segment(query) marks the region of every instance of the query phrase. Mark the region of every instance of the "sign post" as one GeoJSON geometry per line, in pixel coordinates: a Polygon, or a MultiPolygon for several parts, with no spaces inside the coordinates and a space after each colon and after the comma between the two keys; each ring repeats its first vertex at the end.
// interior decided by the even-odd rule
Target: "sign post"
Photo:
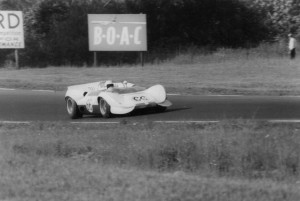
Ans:
{"type": "MultiPolygon", "coordinates": [[[[147,51],[147,39],[146,18],[146,14],[89,14],[88,17],[89,43],[89,50],[95,52],[100,51],[147,51]]],[[[96,64],[95,58],[96,57],[94,52],[94,65],[96,64]]]]}
{"type": "Polygon", "coordinates": [[[23,16],[22,11],[0,11],[0,49],[15,49],[15,57],[16,67],[19,68],[19,60],[18,49],[24,48],[25,46],[24,39],[23,20],[23,16]]]}
{"type": "Polygon", "coordinates": [[[15,49],[15,58],[16,68],[19,69],[19,58],[18,49],[15,49]]]}
{"type": "Polygon", "coordinates": [[[98,52],[94,51],[94,59],[93,66],[96,67],[97,65],[97,53],[98,52]]]}
{"type": "Polygon", "coordinates": [[[143,52],[140,52],[140,59],[142,67],[144,66],[144,61],[143,52]]]}

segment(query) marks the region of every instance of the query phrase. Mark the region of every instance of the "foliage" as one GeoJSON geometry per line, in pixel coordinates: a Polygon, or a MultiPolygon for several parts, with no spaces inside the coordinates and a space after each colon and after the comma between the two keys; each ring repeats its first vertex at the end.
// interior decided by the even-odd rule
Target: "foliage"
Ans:
{"type": "Polygon", "coordinates": [[[82,1],[76,0],[72,1],[64,0],[66,1],[54,0],[44,0],[35,7],[27,16],[26,23],[28,38],[26,42],[27,48],[23,53],[24,59],[23,61],[25,65],[41,65],[41,61],[45,65],[84,65],[89,62],[91,54],[88,50],[87,14],[96,13],[120,13],[120,9],[114,4],[111,6],[106,6],[104,1],[82,1]],[[36,53],[41,54],[34,63],[31,59],[36,57],[36,53]]]}
{"type": "MultiPolygon", "coordinates": [[[[221,47],[254,47],[262,41],[271,39],[290,30],[296,31],[299,24],[299,0],[281,0],[277,1],[267,0],[203,0],[199,1],[193,0],[104,0],[44,0],[40,1],[34,0],[0,0],[1,9],[16,9],[24,11],[25,21],[26,47],[21,53],[20,58],[22,65],[30,66],[63,65],[92,65],[92,55],[88,50],[87,14],[102,14],[143,13],[147,14],[148,46],[147,60],[165,59],[177,51],[191,47],[205,47],[211,50],[221,47]]],[[[138,54],[130,52],[124,53],[116,52],[104,53],[100,52],[99,56],[102,63],[113,65],[120,63],[135,63],[138,59],[138,54]]]]}
{"type": "Polygon", "coordinates": [[[34,5],[38,2],[40,1],[38,0],[0,0],[0,4],[1,10],[18,10],[27,11],[34,5]]]}
{"type": "Polygon", "coordinates": [[[287,35],[288,32],[294,33],[294,34],[298,32],[300,23],[300,1],[298,0],[275,0],[277,1],[269,0],[253,0],[255,1],[251,1],[251,7],[255,8],[257,10],[261,13],[265,13],[266,17],[265,19],[266,19],[265,23],[269,26],[275,31],[277,35],[287,35]]]}
{"type": "Polygon", "coordinates": [[[176,46],[180,45],[193,44],[197,46],[207,46],[205,45],[215,46],[238,47],[243,46],[249,42],[254,43],[262,40],[265,36],[265,29],[260,22],[260,16],[240,2],[235,0],[209,0],[195,1],[191,0],[185,1],[174,1],[170,0],[164,1],[160,0],[150,1],[140,1],[126,0],[127,4],[137,6],[132,9],[136,12],[148,13],[149,38],[153,46],[176,46]]]}

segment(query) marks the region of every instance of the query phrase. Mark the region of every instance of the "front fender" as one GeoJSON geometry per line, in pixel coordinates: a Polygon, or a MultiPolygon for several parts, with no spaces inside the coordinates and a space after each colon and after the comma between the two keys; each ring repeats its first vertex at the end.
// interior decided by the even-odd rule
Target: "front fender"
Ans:
{"type": "Polygon", "coordinates": [[[169,100],[165,100],[164,102],[157,104],[163,107],[168,107],[172,106],[172,104],[169,100]]]}
{"type": "Polygon", "coordinates": [[[72,98],[76,103],[85,96],[82,95],[84,94],[79,93],[78,90],[69,90],[71,89],[67,90],[66,94],[65,95],[65,99],[68,97],[72,98]]]}
{"type": "Polygon", "coordinates": [[[155,85],[151,87],[144,91],[149,94],[155,99],[156,103],[163,103],[166,99],[166,92],[165,88],[161,85],[155,85]]]}

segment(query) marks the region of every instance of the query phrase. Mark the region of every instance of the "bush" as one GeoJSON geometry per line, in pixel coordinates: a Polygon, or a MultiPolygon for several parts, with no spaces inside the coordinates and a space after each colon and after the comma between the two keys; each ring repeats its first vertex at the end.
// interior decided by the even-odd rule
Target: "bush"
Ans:
{"type": "MultiPolygon", "coordinates": [[[[168,0],[153,0],[149,1],[139,0],[129,0],[121,1],[115,0],[109,1],[87,0],[44,0],[33,4],[32,9],[24,9],[25,13],[25,22],[26,48],[21,52],[20,61],[22,66],[70,65],[83,66],[86,64],[91,65],[93,60],[92,54],[88,49],[88,35],[87,14],[102,14],[145,13],[147,17],[148,43],[148,51],[146,58],[148,62],[167,59],[179,50],[191,47],[198,47],[209,46],[215,49],[219,47],[244,47],[255,46],[260,42],[268,37],[270,32],[263,22],[263,16],[251,7],[247,7],[243,1],[229,0],[217,0],[213,1],[209,0],[194,1],[168,0]]],[[[110,52],[106,53],[99,52],[99,64],[116,65],[123,63],[135,64],[140,56],[134,52],[120,53],[110,52]]]]}

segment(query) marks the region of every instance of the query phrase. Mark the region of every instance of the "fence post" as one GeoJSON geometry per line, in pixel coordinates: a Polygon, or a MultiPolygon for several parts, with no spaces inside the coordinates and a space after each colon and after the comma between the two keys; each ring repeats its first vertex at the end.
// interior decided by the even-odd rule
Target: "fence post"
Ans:
{"type": "Polygon", "coordinates": [[[94,51],[94,60],[93,65],[95,68],[98,64],[97,63],[97,53],[98,52],[94,51]]]}
{"type": "Polygon", "coordinates": [[[144,66],[144,56],[142,50],[140,53],[140,59],[142,67],[144,66]]]}
{"type": "Polygon", "coordinates": [[[17,69],[21,68],[19,66],[19,58],[18,49],[15,49],[15,64],[17,69]]]}

